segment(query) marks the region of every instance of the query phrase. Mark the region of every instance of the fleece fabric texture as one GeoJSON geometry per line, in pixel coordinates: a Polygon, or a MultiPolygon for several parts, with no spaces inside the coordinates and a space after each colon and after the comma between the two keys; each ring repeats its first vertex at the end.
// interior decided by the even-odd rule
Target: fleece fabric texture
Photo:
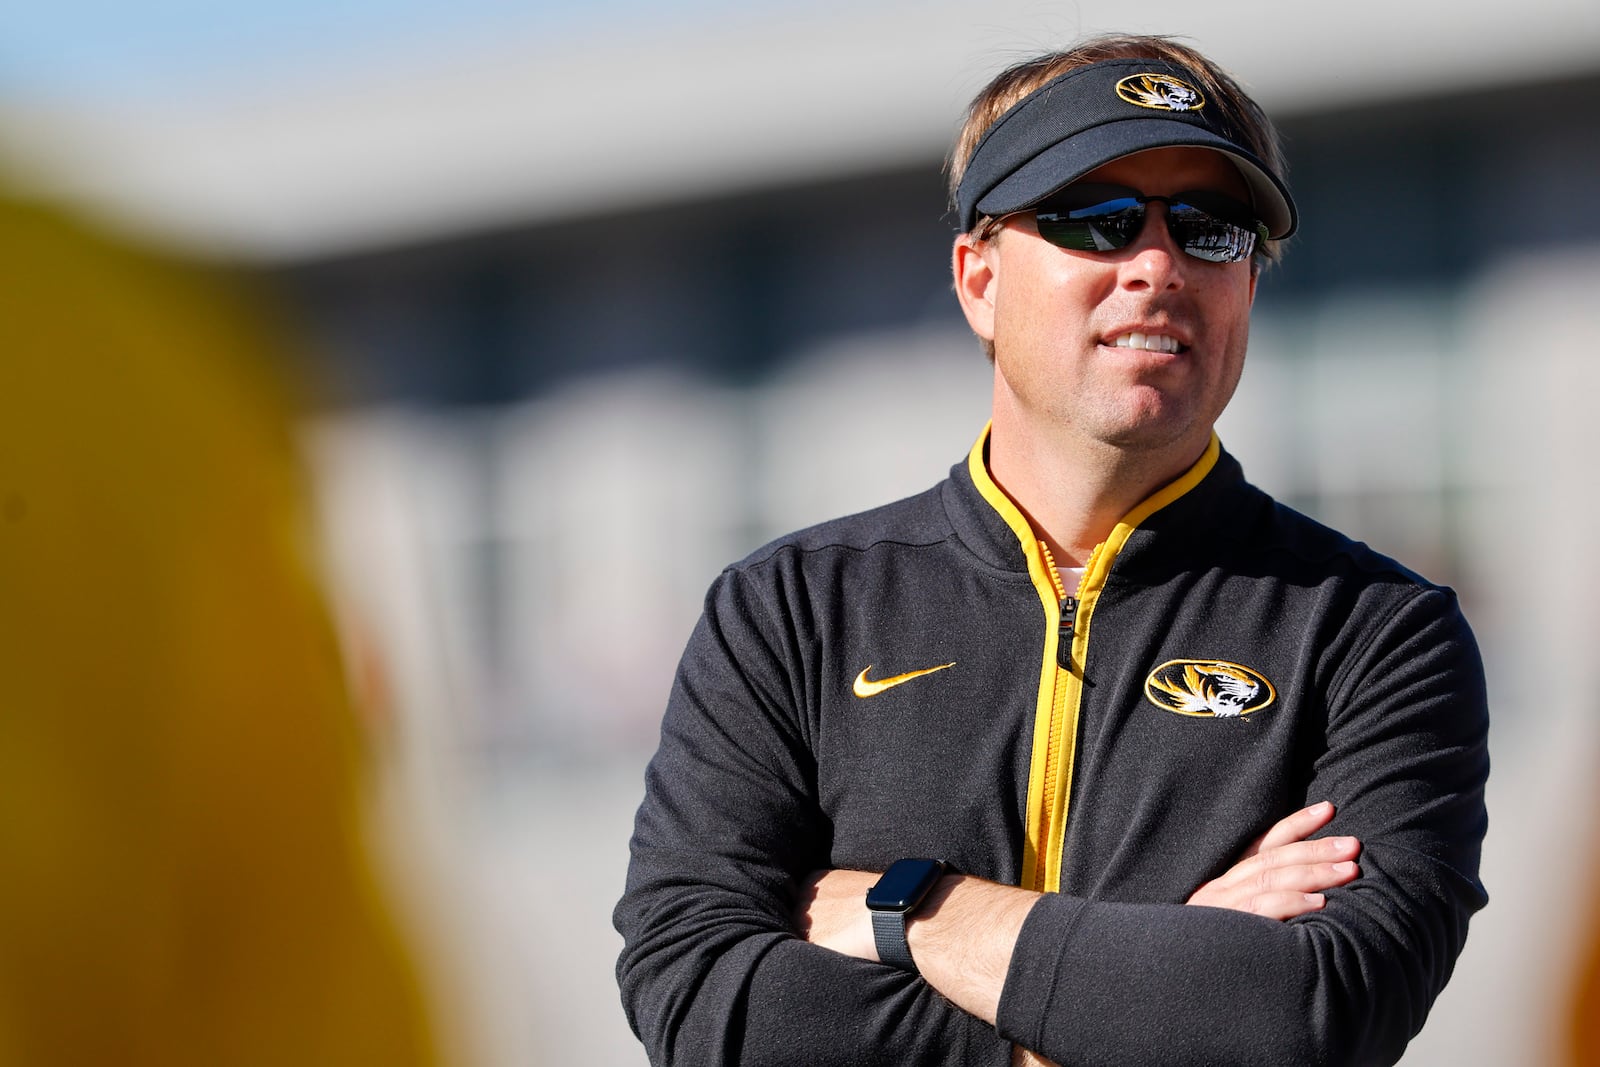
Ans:
{"type": "Polygon", "coordinates": [[[1017,536],[981,494],[964,461],[937,487],[902,502],[799,532],[759,550],[717,578],[680,664],[636,823],[627,888],[614,916],[625,943],[617,973],[630,1022],[656,1065],[1008,1064],[1012,1041],[1065,1065],[1392,1063],[1419,1029],[1463,946],[1469,917],[1487,902],[1477,871],[1485,818],[1487,708],[1480,657],[1453,593],[1268,498],[1225,452],[1196,487],[1145,520],[1116,557],[1092,618],[1058,893],[1040,898],[1018,940],[994,1027],[963,1013],[914,975],[805,944],[792,928],[798,882],[822,867],[882,870],[901,856],[940,856],[964,872],[1015,885],[1021,872],[1046,614],[1017,536]],[[1361,838],[1360,879],[1329,894],[1326,909],[1287,923],[1181,903],[1285,813],[1326,798],[1338,807],[1326,834],[1361,838]],[[1145,695],[1146,679],[1163,663],[1208,658],[1248,666],[1276,689],[1272,704],[1237,718],[1174,714],[1145,695]],[[851,685],[865,667],[874,679],[948,663],[953,665],[862,700],[851,685]]]}

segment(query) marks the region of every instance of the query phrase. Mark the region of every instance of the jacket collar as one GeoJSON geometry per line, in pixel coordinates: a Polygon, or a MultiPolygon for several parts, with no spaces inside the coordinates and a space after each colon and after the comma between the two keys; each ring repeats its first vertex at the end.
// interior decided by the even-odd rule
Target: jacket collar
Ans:
{"type": "MultiPolygon", "coordinates": [[[[1247,487],[1239,463],[1222,448],[1214,432],[1205,453],[1187,472],[1140,503],[1121,520],[1108,541],[1115,541],[1118,557],[1134,555],[1151,547],[1151,541],[1183,535],[1192,550],[1222,528],[1225,515],[1237,513],[1237,493],[1247,487]]],[[[959,538],[986,563],[1010,571],[1029,571],[1030,545],[1038,539],[1022,511],[989,476],[987,465],[990,425],[986,424],[965,460],[953,466],[942,495],[947,514],[959,538]]]]}

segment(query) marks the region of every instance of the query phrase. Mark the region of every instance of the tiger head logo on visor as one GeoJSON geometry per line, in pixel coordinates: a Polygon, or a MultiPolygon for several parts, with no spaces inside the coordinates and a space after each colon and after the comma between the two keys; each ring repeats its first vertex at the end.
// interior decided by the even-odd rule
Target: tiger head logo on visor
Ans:
{"type": "Polygon", "coordinates": [[[1178,78],[1168,74],[1142,73],[1123,78],[1116,84],[1115,89],[1118,96],[1126,102],[1145,108],[1178,112],[1199,110],[1205,106],[1205,98],[1199,90],[1178,78]]]}

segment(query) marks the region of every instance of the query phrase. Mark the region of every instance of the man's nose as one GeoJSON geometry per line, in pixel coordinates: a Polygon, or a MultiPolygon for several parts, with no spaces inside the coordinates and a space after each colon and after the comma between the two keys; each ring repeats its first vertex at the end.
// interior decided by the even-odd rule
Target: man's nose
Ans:
{"type": "Polygon", "coordinates": [[[1144,223],[1136,239],[1129,247],[1119,270],[1119,283],[1122,287],[1136,290],[1169,291],[1181,289],[1185,282],[1186,255],[1174,240],[1167,226],[1167,205],[1159,201],[1147,202],[1144,223]]]}

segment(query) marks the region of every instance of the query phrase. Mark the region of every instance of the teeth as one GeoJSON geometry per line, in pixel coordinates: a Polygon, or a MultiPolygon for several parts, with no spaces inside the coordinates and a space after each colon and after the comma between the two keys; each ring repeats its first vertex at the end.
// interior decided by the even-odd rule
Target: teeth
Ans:
{"type": "Polygon", "coordinates": [[[1118,336],[1112,343],[1114,347],[1138,349],[1168,353],[1176,353],[1182,346],[1173,338],[1166,335],[1131,332],[1118,336]]]}

